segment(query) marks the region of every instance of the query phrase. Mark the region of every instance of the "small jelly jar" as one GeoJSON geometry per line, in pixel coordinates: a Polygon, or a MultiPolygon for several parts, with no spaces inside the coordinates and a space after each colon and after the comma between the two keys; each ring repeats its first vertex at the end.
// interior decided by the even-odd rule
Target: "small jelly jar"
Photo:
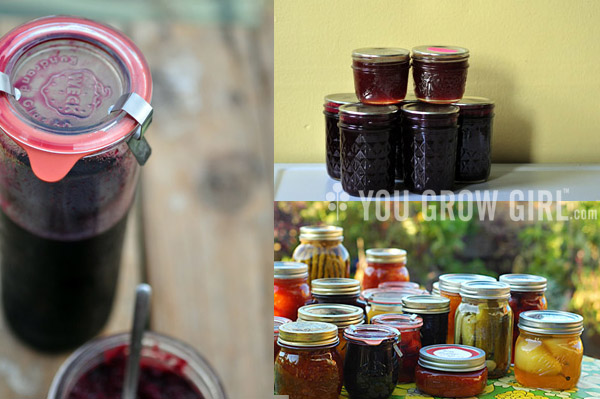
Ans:
{"type": "Polygon", "coordinates": [[[420,289],[420,285],[418,283],[409,281],[386,281],[386,282],[379,283],[378,288],[389,289],[420,289]]]}
{"type": "Polygon", "coordinates": [[[450,300],[444,297],[429,295],[413,295],[402,298],[402,311],[406,314],[413,314],[419,316],[423,321],[420,331],[421,342],[422,346],[427,346],[437,344],[445,344],[447,339],[448,320],[448,316],[450,309],[450,300]]]}
{"type": "Polygon", "coordinates": [[[548,310],[539,311],[535,310],[521,313],[518,326],[520,331],[515,348],[515,361],[514,370],[516,381],[525,387],[558,390],[574,389],[580,377],[583,354],[583,346],[580,337],[583,330],[583,317],[577,314],[567,312],[548,310]]]}
{"type": "Polygon", "coordinates": [[[280,348],[277,341],[278,341],[279,333],[279,327],[284,324],[293,321],[287,318],[278,316],[274,316],[274,358],[276,358],[279,352],[280,348]]]}
{"type": "Polygon", "coordinates": [[[397,104],[405,98],[407,89],[408,75],[410,64],[410,54],[408,50],[400,48],[362,48],[353,51],[352,55],[355,91],[358,98],[363,104],[382,105],[397,104]]]}
{"type": "Polygon", "coordinates": [[[281,349],[275,361],[275,377],[274,390],[276,395],[289,395],[290,399],[339,399],[343,383],[343,367],[341,358],[336,349],[339,340],[337,326],[328,323],[299,321],[285,324],[280,327],[280,334],[278,342],[281,349]]]}
{"type": "Polygon", "coordinates": [[[459,107],[449,105],[435,105],[420,103],[402,105],[402,127],[401,131],[403,155],[403,164],[404,184],[411,192],[422,193],[428,189],[438,193],[443,190],[451,190],[454,185],[456,158],[459,107]]]}
{"type": "Polygon", "coordinates": [[[400,370],[400,360],[401,353],[397,345],[400,332],[394,328],[384,325],[363,325],[355,327],[350,327],[345,330],[344,335],[348,343],[346,358],[344,365],[344,381],[345,387],[351,399],[388,399],[396,387],[400,370]]]}
{"type": "Polygon", "coordinates": [[[419,46],[412,49],[412,55],[413,77],[415,93],[418,100],[425,102],[439,104],[447,104],[456,102],[461,99],[464,93],[467,77],[469,52],[466,48],[451,46],[419,46]]]}
{"type": "MultiPolygon", "coordinates": [[[[396,162],[395,177],[397,181],[401,181],[404,179],[403,172],[403,156],[401,134],[401,124],[402,116],[400,112],[397,119],[397,135],[400,139],[397,140],[396,145],[396,162]]],[[[418,103],[418,101],[414,95],[415,94],[407,94],[407,97],[398,104],[400,108],[405,105],[409,104],[418,103]]]]}
{"type": "Polygon", "coordinates": [[[363,192],[366,197],[371,190],[375,193],[380,190],[393,191],[395,182],[395,163],[396,143],[398,139],[397,119],[398,111],[397,106],[375,106],[359,104],[342,105],[339,109],[339,123],[341,146],[341,180],[343,189],[351,195],[358,196],[363,192]]]}
{"type": "Polygon", "coordinates": [[[297,318],[297,312],[299,308],[310,302],[310,288],[308,284],[308,268],[306,264],[298,262],[274,262],[274,316],[279,316],[294,320],[297,318]]]}
{"type": "MultiPolygon", "coordinates": [[[[545,310],[548,308],[545,293],[547,285],[547,280],[545,277],[527,274],[504,274],[499,277],[499,281],[509,284],[511,292],[509,303],[513,313],[513,325],[517,326],[519,321],[519,317],[522,312],[530,310],[545,310]]],[[[511,360],[514,364],[514,357],[515,353],[516,341],[519,335],[519,329],[515,327],[513,330],[513,350],[511,360]]]]}
{"type": "Polygon", "coordinates": [[[311,292],[313,299],[313,303],[319,303],[323,304],[332,303],[356,306],[362,308],[365,316],[366,314],[367,302],[360,298],[360,282],[357,280],[349,278],[324,278],[322,279],[317,279],[312,281],[311,286],[311,292]]]}
{"type": "Polygon", "coordinates": [[[458,139],[456,173],[456,181],[463,183],[473,183],[486,181],[489,176],[491,168],[491,145],[494,110],[494,102],[486,98],[480,97],[464,97],[455,105],[460,108],[458,122],[459,126],[458,139]]]}
{"type": "Polygon", "coordinates": [[[340,138],[338,124],[339,120],[338,113],[338,108],[342,105],[356,103],[359,101],[354,93],[337,93],[325,96],[324,110],[326,131],[326,166],[328,175],[332,178],[338,180],[340,179],[340,138]]]}
{"type": "Polygon", "coordinates": [[[447,343],[454,343],[455,321],[455,313],[461,302],[460,289],[462,283],[469,281],[480,280],[497,281],[493,278],[488,276],[476,274],[444,274],[439,277],[439,287],[440,295],[449,299],[450,301],[450,311],[448,316],[448,320],[447,343]]]}
{"type": "Polygon", "coordinates": [[[462,345],[445,344],[423,347],[420,351],[420,355],[415,374],[416,385],[419,390],[432,396],[453,398],[472,397],[476,396],[483,392],[487,384],[487,368],[485,364],[485,352],[478,348],[462,345]]]}
{"type": "Polygon", "coordinates": [[[410,281],[408,269],[406,267],[407,254],[405,250],[394,248],[375,248],[366,250],[366,256],[367,266],[364,270],[364,275],[362,281],[362,289],[378,288],[381,283],[392,281],[406,282],[410,281]]]}
{"type": "Polygon", "coordinates": [[[400,364],[400,370],[398,379],[398,383],[403,383],[414,382],[415,372],[421,346],[420,330],[423,324],[423,319],[415,315],[382,314],[373,317],[371,323],[377,325],[385,325],[396,328],[400,333],[400,341],[399,346],[402,356],[399,360],[400,364]]]}

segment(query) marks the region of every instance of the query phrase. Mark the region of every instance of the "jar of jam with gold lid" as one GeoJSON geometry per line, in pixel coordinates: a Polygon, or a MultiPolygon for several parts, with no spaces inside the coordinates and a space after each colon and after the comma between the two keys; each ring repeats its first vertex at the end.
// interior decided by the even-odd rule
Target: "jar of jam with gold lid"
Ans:
{"type": "Polygon", "coordinates": [[[360,298],[361,289],[359,280],[348,278],[323,278],[319,279],[313,280],[311,284],[311,292],[314,303],[328,304],[329,303],[343,304],[356,306],[362,309],[366,317],[366,301],[360,298]]]}
{"type": "Polygon", "coordinates": [[[364,270],[362,285],[362,289],[378,288],[381,283],[394,281],[395,282],[406,282],[410,281],[408,269],[406,267],[407,254],[405,250],[394,248],[373,248],[366,250],[366,256],[367,266],[364,270]]]}
{"type": "Polygon", "coordinates": [[[276,261],[274,264],[274,315],[288,318],[294,320],[296,319],[298,309],[310,302],[310,288],[308,284],[308,268],[306,264],[299,262],[284,262],[276,261]]]}
{"type": "Polygon", "coordinates": [[[380,190],[393,191],[395,182],[395,164],[396,144],[398,137],[397,120],[398,110],[397,106],[378,106],[359,104],[350,104],[339,107],[339,122],[341,146],[341,180],[343,189],[351,195],[358,196],[362,193],[366,196],[371,191],[375,193],[380,190]]]}
{"type": "Polygon", "coordinates": [[[338,108],[342,105],[360,102],[354,93],[337,93],[325,96],[324,103],[324,110],[326,129],[326,166],[328,175],[332,178],[338,180],[340,179],[340,140],[338,124],[339,120],[338,113],[338,108]]]}
{"type": "Polygon", "coordinates": [[[355,88],[356,94],[360,101],[365,104],[380,105],[397,104],[405,98],[407,89],[408,75],[410,64],[410,54],[408,50],[400,48],[362,48],[353,51],[352,56],[355,88]]]}
{"type": "Polygon", "coordinates": [[[431,45],[427,45],[412,48],[412,56],[413,76],[415,92],[417,99],[424,102],[440,104],[447,104],[456,102],[461,99],[464,93],[467,78],[469,51],[465,48],[453,46],[431,45]]]}

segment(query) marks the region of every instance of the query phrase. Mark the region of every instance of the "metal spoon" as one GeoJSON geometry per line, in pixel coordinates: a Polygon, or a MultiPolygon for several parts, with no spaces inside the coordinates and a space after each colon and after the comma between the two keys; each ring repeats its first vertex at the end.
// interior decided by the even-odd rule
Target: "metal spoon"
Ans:
{"type": "Polygon", "coordinates": [[[140,362],[142,345],[142,341],[150,311],[150,301],[152,290],[149,284],[139,284],[136,289],[136,295],[133,322],[131,333],[131,337],[129,349],[129,356],[127,360],[123,389],[122,394],[122,399],[135,399],[137,394],[138,383],[140,367],[140,362]]]}

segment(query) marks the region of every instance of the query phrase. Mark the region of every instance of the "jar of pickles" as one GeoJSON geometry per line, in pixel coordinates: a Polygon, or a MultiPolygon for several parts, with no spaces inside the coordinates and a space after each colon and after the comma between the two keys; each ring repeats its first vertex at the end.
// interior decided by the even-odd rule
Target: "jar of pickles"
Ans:
{"type": "Polygon", "coordinates": [[[339,121],[338,108],[342,105],[360,102],[354,93],[337,93],[325,96],[324,110],[326,129],[326,166],[328,175],[332,178],[338,180],[340,179],[340,140],[338,124],[339,121]]]}
{"type": "Polygon", "coordinates": [[[278,341],[279,335],[279,327],[284,324],[293,321],[287,318],[278,316],[274,316],[274,356],[276,359],[280,349],[280,348],[277,341],[278,341]]]}
{"type": "MultiPolygon", "coordinates": [[[[509,284],[511,291],[511,295],[509,303],[513,313],[513,325],[517,326],[519,321],[519,317],[522,312],[530,310],[547,310],[547,301],[545,296],[545,292],[547,284],[547,280],[545,277],[527,274],[506,274],[499,277],[499,281],[509,284]]],[[[519,334],[519,329],[515,327],[513,330],[513,348],[515,348],[517,338],[519,334]]],[[[515,353],[513,349],[511,361],[513,364],[515,353]]]]}
{"type": "Polygon", "coordinates": [[[510,366],[512,343],[513,317],[508,301],[510,296],[510,287],[506,283],[494,281],[472,281],[461,284],[460,293],[462,301],[456,312],[455,325],[455,343],[477,347],[485,351],[489,378],[498,378],[503,376],[507,373],[510,366]]]}
{"type": "Polygon", "coordinates": [[[366,317],[366,311],[367,303],[362,299],[360,299],[360,282],[357,280],[349,278],[326,278],[313,280],[311,284],[311,291],[314,303],[328,304],[329,303],[350,305],[360,307],[366,317]]]}
{"type": "Polygon", "coordinates": [[[275,361],[275,383],[274,390],[276,395],[289,395],[290,399],[338,399],[343,385],[343,368],[340,356],[336,349],[339,340],[337,326],[328,323],[316,322],[291,322],[281,326],[278,342],[281,349],[275,361]]]}
{"type": "Polygon", "coordinates": [[[302,226],[300,229],[300,244],[294,251],[292,257],[295,262],[302,262],[308,265],[309,277],[309,282],[319,278],[344,278],[349,277],[350,271],[350,266],[349,253],[343,245],[343,228],[335,226],[302,226]]]}
{"type": "Polygon", "coordinates": [[[392,281],[409,282],[409,273],[406,267],[406,251],[402,249],[392,248],[377,248],[375,249],[367,249],[366,254],[367,266],[364,270],[364,275],[362,281],[362,289],[377,288],[382,283],[392,281]]]}
{"type": "Polygon", "coordinates": [[[429,295],[413,295],[402,298],[402,311],[406,314],[416,314],[423,320],[423,324],[420,330],[421,342],[423,346],[427,346],[437,344],[445,344],[447,337],[448,316],[450,309],[450,300],[444,297],[429,295]]]}
{"type": "Polygon", "coordinates": [[[583,354],[583,348],[580,336],[583,330],[583,317],[573,313],[549,310],[529,311],[521,313],[518,325],[520,332],[515,348],[515,364],[514,369],[516,380],[525,387],[560,390],[574,389],[580,377],[583,354]]]}
{"type": "Polygon", "coordinates": [[[310,288],[308,284],[308,268],[306,264],[298,262],[274,262],[274,315],[289,318],[287,319],[295,320],[297,316],[297,310],[306,304],[310,301],[310,288]]]}

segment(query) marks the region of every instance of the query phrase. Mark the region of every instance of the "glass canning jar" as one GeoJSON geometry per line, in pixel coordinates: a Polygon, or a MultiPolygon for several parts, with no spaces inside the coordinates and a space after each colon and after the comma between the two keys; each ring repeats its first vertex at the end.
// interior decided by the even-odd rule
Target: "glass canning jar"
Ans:
{"type": "Polygon", "coordinates": [[[408,282],[410,280],[408,270],[406,266],[407,255],[405,250],[394,248],[377,248],[366,250],[366,256],[367,266],[364,270],[362,285],[362,289],[378,288],[381,283],[392,281],[408,282]]]}
{"type": "Polygon", "coordinates": [[[420,289],[420,285],[418,283],[409,281],[386,281],[386,282],[379,283],[378,288],[389,289],[420,289]]]}
{"type": "Polygon", "coordinates": [[[450,299],[432,295],[411,295],[405,296],[402,300],[402,311],[406,314],[414,314],[419,316],[423,319],[423,324],[420,330],[421,342],[423,346],[427,346],[437,344],[445,344],[447,339],[448,321],[448,316],[450,309],[450,299]]]}
{"type": "Polygon", "coordinates": [[[283,324],[290,322],[292,322],[293,321],[287,318],[278,316],[274,316],[274,358],[276,359],[279,352],[280,348],[277,341],[278,341],[279,333],[279,327],[283,324]]]}
{"type": "Polygon", "coordinates": [[[274,262],[274,315],[285,317],[292,320],[296,320],[298,309],[310,302],[310,288],[308,282],[308,268],[305,263],[295,262],[274,262]]]}
{"type": "Polygon", "coordinates": [[[354,93],[337,93],[325,96],[324,110],[326,131],[326,166],[328,175],[332,178],[338,180],[340,179],[340,138],[338,124],[339,121],[338,108],[342,105],[360,102],[354,93]]]}
{"type": "MultiPolygon", "coordinates": [[[[404,179],[403,172],[403,163],[402,142],[401,135],[402,115],[399,111],[396,125],[397,135],[399,138],[396,142],[396,158],[395,173],[395,177],[397,181],[401,181],[404,179]]],[[[400,108],[405,105],[409,104],[418,103],[418,101],[414,95],[415,94],[407,94],[406,98],[399,103],[398,106],[400,108]]]]}
{"type": "Polygon", "coordinates": [[[383,314],[394,313],[398,314],[402,313],[402,298],[408,295],[411,295],[411,293],[399,290],[393,290],[385,289],[387,290],[377,289],[377,291],[368,296],[368,311],[367,316],[369,324],[373,317],[379,314],[383,314]]]}
{"type": "Polygon", "coordinates": [[[349,278],[324,278],[322,279],[317,279],[312,281],[311,286],[311,292],[314,303],[333,303],[350,305],[360,307],[363,311],[365,317],[367,304],[364,300],[360,298],[360,282],[357,280],[349,278]]]}

